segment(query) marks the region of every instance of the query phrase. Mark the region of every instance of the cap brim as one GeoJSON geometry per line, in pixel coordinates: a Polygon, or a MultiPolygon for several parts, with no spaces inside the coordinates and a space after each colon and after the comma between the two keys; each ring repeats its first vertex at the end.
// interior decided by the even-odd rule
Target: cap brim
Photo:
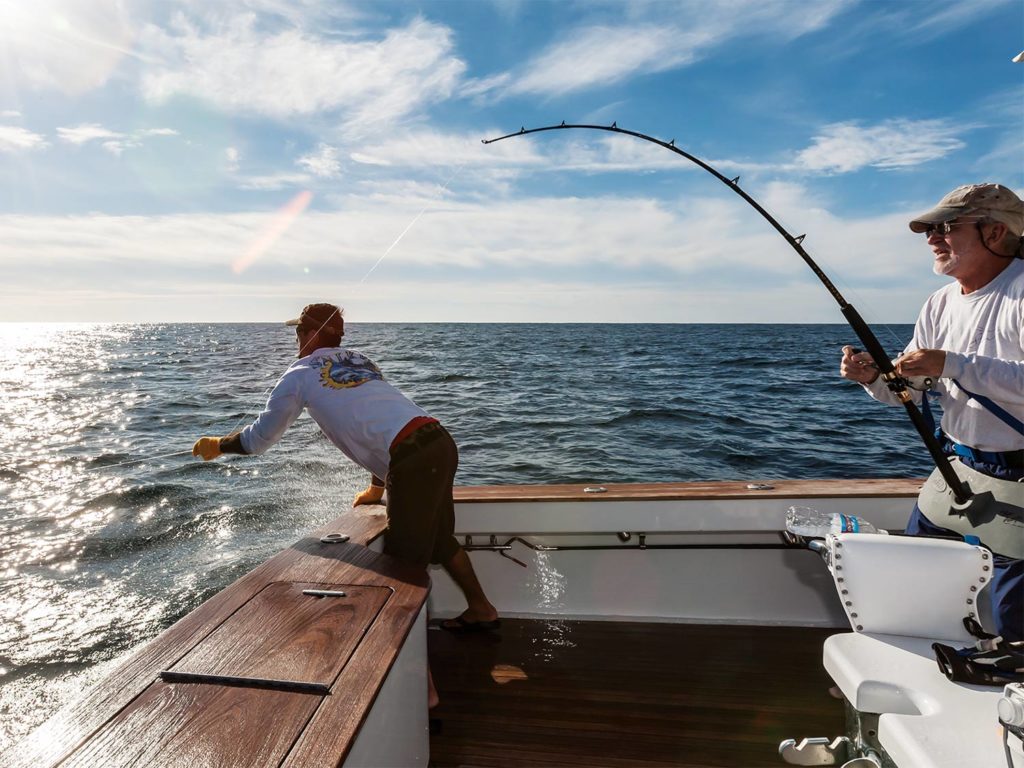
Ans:
{"type": "Polygon", "coordinates": [[[932,225],[952,220],[964,214],[964,208],[939,207],[916,218],[909,223],[910,229],[916,233],[923,233],[932,225]]]}
{"type": "Polygon", "coordinates": [[[295,319],[288,320],[283,323],[287,326],[298,326],[301,322],[301,318],[297,318],[295,319]]]}

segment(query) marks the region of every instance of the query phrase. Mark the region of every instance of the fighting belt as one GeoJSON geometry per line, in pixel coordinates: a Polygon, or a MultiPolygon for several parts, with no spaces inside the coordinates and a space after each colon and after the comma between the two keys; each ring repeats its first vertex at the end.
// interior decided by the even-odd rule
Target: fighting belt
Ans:
{"type": "Polygon", "coordinates": [[[1017,559],[1024,559],[1024,482],[1001,479],[988,476],[953,459],[950,463],[955,472],[971,491],[972,497],[966,504],[960,505],[956,503],[951,490],[937,468],[929,477],[919,495],[918,508],[934,525],[953,530],[959,534],[977,536],[985,546],[995,553],[1017,559]]]}

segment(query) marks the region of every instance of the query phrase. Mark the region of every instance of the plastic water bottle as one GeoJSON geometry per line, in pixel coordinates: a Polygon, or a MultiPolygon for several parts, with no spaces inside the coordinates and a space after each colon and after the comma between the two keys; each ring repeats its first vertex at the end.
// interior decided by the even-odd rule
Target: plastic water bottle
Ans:
{"type": "Polygon", "coordinates": [[[861,518],[851,515],[823,512],[810,507],[792,506],[786,511],[786,529],[794,534],[807,537],[824,537],[830,533],[836,534],[844,532],[863,533],[879,533],[878,529],[871,523],[861,518]]]}

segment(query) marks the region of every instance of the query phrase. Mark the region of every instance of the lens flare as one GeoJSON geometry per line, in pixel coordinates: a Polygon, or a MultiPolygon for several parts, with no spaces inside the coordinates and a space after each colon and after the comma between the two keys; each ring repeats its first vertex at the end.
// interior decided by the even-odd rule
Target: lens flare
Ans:
{"type": "Polygon", "coordinates": [[[246,252],[232,263],[232,269],[235,274],[241,274],[266,253],[291,226],[299,216],[308,206],[314,194],[307,190],[301,192],[281,208],[267,227],[250,246],[246,252]]]}

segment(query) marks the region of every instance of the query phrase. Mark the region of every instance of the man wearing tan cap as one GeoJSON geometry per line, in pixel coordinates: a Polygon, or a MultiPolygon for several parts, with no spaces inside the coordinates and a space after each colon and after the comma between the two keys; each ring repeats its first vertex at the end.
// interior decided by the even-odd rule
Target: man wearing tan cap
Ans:
{"type": "MultiPolygon", "coordinates": [[[[902,377],[930,377],[933,381],[931,391],[918,399],[927,417],[930,397],[942,406],[941,428],[936,431],[955,470],[975,495],[988,493],[1013,514],[984,515],[986,520],[957,513],[948,502],[946,484],[930,480],[924,487],[908,523],[907,533],[973,537],[993,552],[994,566],[990,588],[997,632],[1007,640],[1024,640],[1024,361],[1024,237],[1024,203],[1013,191],[999,184],[962,185],[945,196],[935,208],[910,221],[911,231],[925,235],[934,256],[933,271],[954,280],[931,295],[920,313],[911,342],[894,366],[902,377]]],[[[840,375],[862,384],[873,398],[889,404],[899,403],[871,365],[870,356],[844,346],[840,375]]]]}
{"type": "MultiPolygon", "coordinates": [[[[468,608],[461,616],[442,622],[442,628],[457,632],[493,630],[501,626],[494,606],[488,601],[467,555],[454,536],[453,482],[458,462],[457,446],[442,424],[385,381],[377,364],[356,351],[340,347],[345,328],[341,309],[333,304],[308,304],[297,319],[285,323],[296,327],[298,357],[273,388],[264,411],[247,428],[226,437],[202,437],[193,446],[193,454],[209,461],[224,453],[260,455],[276,442],[305,409],[328,438],[350,459],[373,474],[370,487],[356,496],[352,506],[381,502],[387,489],[388,530],[385,536],[384,552],[425,568],[431,563],[441,564],[466,596],[468,608]]],[[[437,697],[431,680],[430,703],[436,705],[437,697]]]]}

